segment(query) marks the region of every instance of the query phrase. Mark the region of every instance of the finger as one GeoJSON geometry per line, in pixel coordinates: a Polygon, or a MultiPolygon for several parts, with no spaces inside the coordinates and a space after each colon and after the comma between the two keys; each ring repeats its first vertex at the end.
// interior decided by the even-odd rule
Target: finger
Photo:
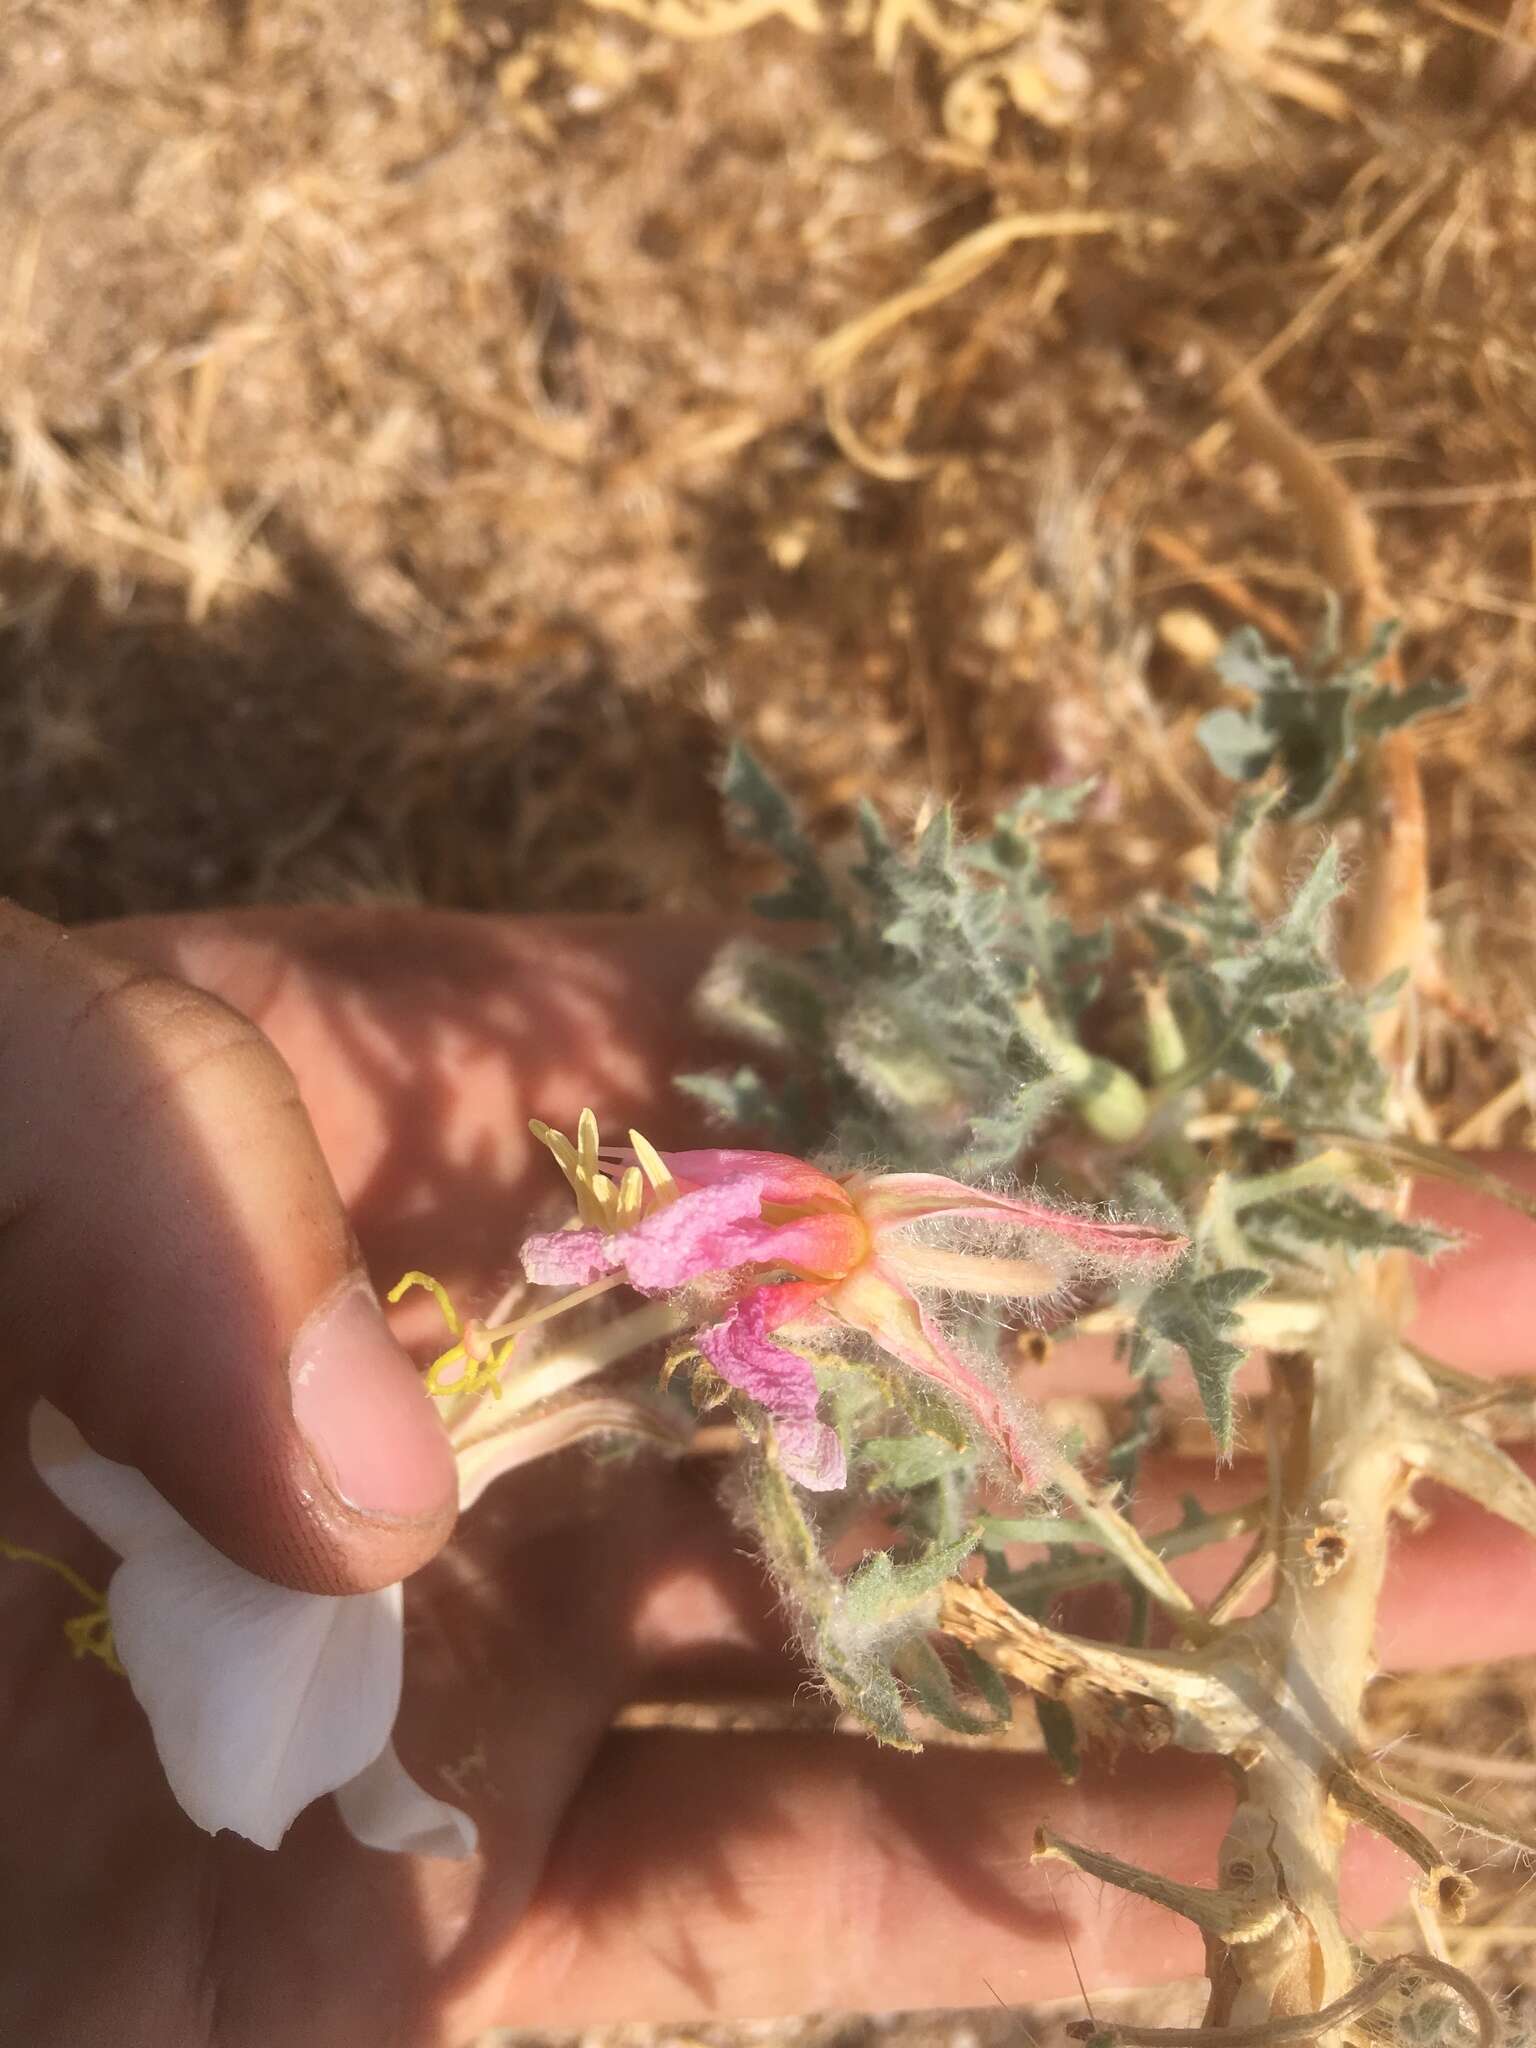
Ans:
{"type": "MultiPolygon", "coordinates": [[[[1444,1181],[1423,1180],[1414,1186],[1413,1213],[1462,1236],[1463,1247],[1420,1269],[1416,1284],[1416,1313],[1410,1334],[1425,1350],[1472,1373],[1495,1375],[1536,1371],[1536,1222],[1488,1195],[1444,1181]]],[[[1536,1195],[1536,1158],[1527,1152],[1465,1154],[1467,1164],[1510,1181],[1528,1195],[1536,1195]]]]}
{"type": "Polygon", "coordinates": [[[452,1525],[457,1483],[446,1439],[411,1364],[390,1335],[364,1277],[338,1194],[286,1066],[253,1025],[222,1003],[148,969],[134,968],[23,912],[0,910],[0,1088],[7,1110],[7,1140],[0,1171],[0,1325],[7,1359],[0,1395],[13,1410],[42,1395],[58,1404],[103,1456],[134,1466],[209,1540],[249,1569],[312,1591],[354,1591],[398,1578],[430,1557],[452,1525]]]}
{"type": "MultiPolygon", "coordinates": [[[[1183,1881],[1207,1883],[1232,1802],[1215,1766],[1197,1759],[1138,1757],[1116,1774],[1094,1773],[1066,1788],[1042,1760],[937,1750],[911,1758],[845,1738],[644,1732],[611,1734],[568,1817],[532,1905],[509,1942],[502,1899],[489,1887],[455,1961],[468,1982],[455,2018],[465,2029],[497,2023],[563,2027],[625,2019],[668,2020],[1034,2001],[1072,1993],[1080,1974],[1092,1988],[1135,1985],[1201,1971],[1200,1937],[1167,1911],[1028,1856],[1037,1823],[1183,1881]]],[[[1378,1920],[1401,1888],[1401,1861],[1368,1843],[1351,1851],[1348,1911],[1358,1924],[1378,1920]]]]}

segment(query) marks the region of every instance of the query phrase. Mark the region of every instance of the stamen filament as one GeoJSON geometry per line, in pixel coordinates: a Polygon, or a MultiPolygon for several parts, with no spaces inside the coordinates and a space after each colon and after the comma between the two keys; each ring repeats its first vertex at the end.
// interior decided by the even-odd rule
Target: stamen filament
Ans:
{"type": "Polygon", "coordinates": [[[546,1303],[498,1327],[485,1329],[480,1333],[485,1341],[496,1343],[564,1313],[568,1309],[594,1299],[627,1281],[623,1272],[615,1272],[565,1294],[552,1302],[546,1303]]]}

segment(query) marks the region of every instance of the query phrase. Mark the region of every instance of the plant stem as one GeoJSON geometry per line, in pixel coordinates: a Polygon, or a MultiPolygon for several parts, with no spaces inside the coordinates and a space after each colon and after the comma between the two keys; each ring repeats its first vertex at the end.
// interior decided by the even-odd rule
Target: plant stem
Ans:
{"type": "Polygon", "coordinates": [[[1178,1584],[1159,1555],[1124,1516],[1097,1495],[1093,1487],[1064,1459],[1057,1461],[1051,1472],[1052,1483],[1073,1503],[1104,1549],[1114,1556],[1192,1642],[1206,1641],[1213,1631],[1192,1597],[1178,1584]]]}

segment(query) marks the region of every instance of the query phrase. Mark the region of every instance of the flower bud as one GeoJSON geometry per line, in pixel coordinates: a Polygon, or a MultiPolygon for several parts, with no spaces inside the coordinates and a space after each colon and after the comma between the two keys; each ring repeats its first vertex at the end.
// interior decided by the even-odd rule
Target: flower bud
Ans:
{"type": "Polygon", "coordinates": [[[1038,996],[1029,992],[1015,999],[1015,1010],[1026,1032],[1042,1051],[1066,1085],[1067,1093],[1084,1125],[1098,1137],[1113,1145],[1133,1142],[1144,1129],[1148,1115],[1147,1095],[1131,1072],[1084,1049],[1053,1019],[1038,996]]]}

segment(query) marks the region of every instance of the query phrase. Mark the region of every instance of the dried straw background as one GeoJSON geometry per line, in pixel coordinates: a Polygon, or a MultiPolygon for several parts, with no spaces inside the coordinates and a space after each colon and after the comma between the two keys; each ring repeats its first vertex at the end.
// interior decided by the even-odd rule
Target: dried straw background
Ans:
{"type": "MultiPolygon", "coordinates": [[[[1439,956],[1422,1001],[1432,1126],[1464,1140],[1530,1141],[1536,814],[1536,91],[1524,0],[1138,0],[373,0],[6,0],[0,82],[0,888],[66,919],[241,901],[379,897],[496,908],[729,906],[745,880],[725,850],[712,778],[725,735],[745,733],[832,833],[864,792],[909,820],[938,789],[975,816],[1025,778],[1103,775],[1092,817],[1056,854],[1083,909],[1203,866],[1215,783],[1191,742],[1196,719],[1224,696],[1210,654],[1244,620],[1305,646],[1321,622],[1325,583],[1306,516],[1221,407],[1222,372],[1184,320],[1216,333],[1372,511],[1410,669],[1467,682],[1472,707],[1424,732],[1439,956]]],[[[1526,1692],[1488,1681],[1415,1707],[1458,1750],[1480,1714],[1508,1758],[1535,1755],[1526,1692]]],[[[1454,1952],[1520,1975],[1519,1950],[1486,1933],[1454,1952]]],[[[1501,1791],[1536,1813],[1530,1765],[1501,1791]]],[[[1500,1909],[1524,1940],[1517,1872],[1500,1909]]]]}

